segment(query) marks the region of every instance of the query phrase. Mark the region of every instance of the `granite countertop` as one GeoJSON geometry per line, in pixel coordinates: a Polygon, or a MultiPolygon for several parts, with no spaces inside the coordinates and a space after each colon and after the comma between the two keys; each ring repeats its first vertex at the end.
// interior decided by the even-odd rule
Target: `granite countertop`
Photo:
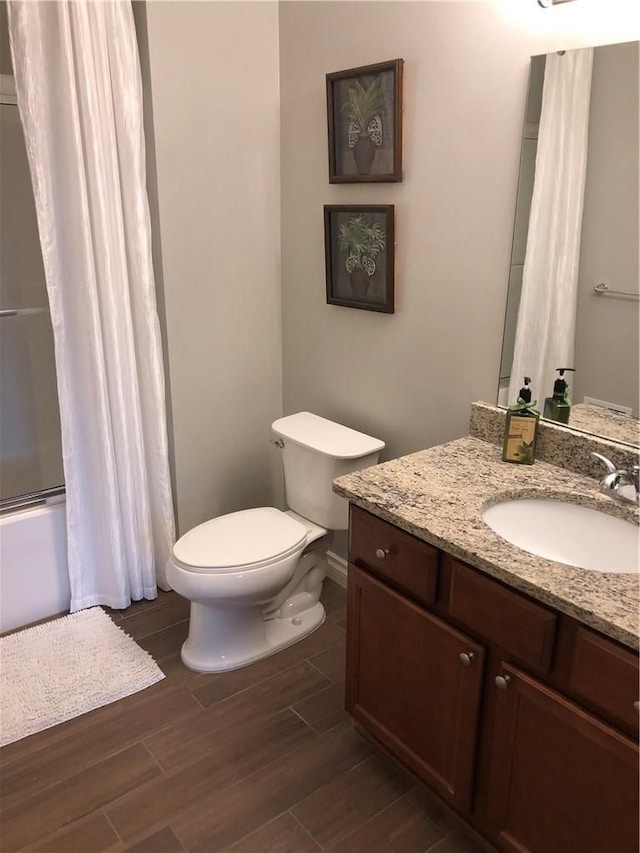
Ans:
{"type": "Polygon", "coordinates": [[[569,420],[569,426],[595,434],[603,435],[612,440],[627,443],[636,446],[640,445],[640,423],[637,418],[597,406],[585,404],[574,404],[571,409],[569,420]]]}
{"type": "Polygon", "coordinates": [[[640,575],[595,572],[562,564],[530,554],[508,543],[486,525],[480,516],[486,506],[506,498],[525,497],[557,498],[589,506],[638,523],[640,514],[634,505],[620,503],[599,492],[598,481],[539,460],[531,466],[509,464],[501,461],[501,447],[478,438],[469,436],[343,476],[334,481],[334,491],[360,507],[540,601],[548,604],[635,650],[640,646],[639,603],[640,575]]]}

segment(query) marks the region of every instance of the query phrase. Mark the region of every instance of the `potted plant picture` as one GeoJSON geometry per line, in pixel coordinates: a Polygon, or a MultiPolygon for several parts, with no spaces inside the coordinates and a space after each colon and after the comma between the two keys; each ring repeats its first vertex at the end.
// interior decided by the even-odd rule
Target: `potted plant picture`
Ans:
{"type": "Polygon", "coordinates": [[[326,74],[329,175],[329,183],[358,183],[402,180],[402,87],[403,59],[389,61],[326,74]]]}
{"type": "Polygon", "coordinates": [[[383,125],[382,118],[385,112],[385,95],[382,83],[382,76],[378,75],[368,85],[357,79],[348,87],[348,99],[342,106],[342,110],[349,119],[348,130],[348,146],[352,150],[358,175],[366,175],[370,173],[377,148],[383,144],[383,125]]]}
{"type": "Polygon", "coordinates": [[[386,235],[384,230],[378,222],[372,221],[366,214],[360,213],[350,217],[348,221],[339,226],[337,241],[339,251],[345,256],[344,265],[346,270],[349,275],[353,294],[357,299],[365,299],[371,279],[376,271],[376,258],[386,248],[386,235]]]}
{"type": "Polygon", "coordinates": [[[328,304],[362,309],[390,314],[394,313],[394,270],[395,236],[394,205],[324,205],[326,291],[328,304]]]}

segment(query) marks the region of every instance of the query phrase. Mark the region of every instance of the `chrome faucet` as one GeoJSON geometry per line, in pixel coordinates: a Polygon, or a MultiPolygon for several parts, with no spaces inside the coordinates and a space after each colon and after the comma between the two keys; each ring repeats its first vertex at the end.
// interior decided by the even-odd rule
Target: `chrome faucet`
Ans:
{"type": "Polygon", "coordinates": [[[590,455],[601,461],[607,467],[607,473],[600,482],[600,491],[617,500],[635,503],[640,505],[640,465],[632,465],[631,472],[624,469],[617,469],[614,463],[602,454],[593,451],[590,455]]]}

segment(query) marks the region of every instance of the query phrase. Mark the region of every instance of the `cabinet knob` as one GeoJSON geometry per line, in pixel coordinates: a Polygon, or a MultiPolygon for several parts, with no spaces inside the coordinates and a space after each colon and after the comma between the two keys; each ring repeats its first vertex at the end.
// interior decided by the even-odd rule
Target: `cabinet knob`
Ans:
{"type": "Polygon", "coordinates": [[[495,677],[495,685],[501,690],[505,691],[508,687],[511,679],[509,675],[502,676],[500,675],[495,677]]]}
{"type": "Polygon", "coordinates": [[[639,715],[640,713],[640,700],[636,700],[633,704],[634,709],[639,715]]]}
{"type": "Polygon", "coordinates": [[[389,556],[390,552],[388,548],[377,548],[375,554],[378,559],[383,560],[387,558],[389,556]]]}
{"type": "Polygon", "coordinates": [[[463,653],[460,653],[459,658],[460,662],[465,666],[470,666],[474,658],[474,652],[463,653]]]}

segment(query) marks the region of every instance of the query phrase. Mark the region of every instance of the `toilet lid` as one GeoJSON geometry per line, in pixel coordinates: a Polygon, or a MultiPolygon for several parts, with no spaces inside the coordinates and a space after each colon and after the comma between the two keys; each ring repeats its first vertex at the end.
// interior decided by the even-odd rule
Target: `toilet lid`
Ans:
{"type": "Polygon", "coordinates": [[[240,567],[270,562],[294,552],[304,544],[307,534],[305,526],[276,508],[268,507],[241,511],[217,517],[194,528],[179,539],[173,550],[174,557],[193,571],[223,570],[234,570],[240,567]]]}

